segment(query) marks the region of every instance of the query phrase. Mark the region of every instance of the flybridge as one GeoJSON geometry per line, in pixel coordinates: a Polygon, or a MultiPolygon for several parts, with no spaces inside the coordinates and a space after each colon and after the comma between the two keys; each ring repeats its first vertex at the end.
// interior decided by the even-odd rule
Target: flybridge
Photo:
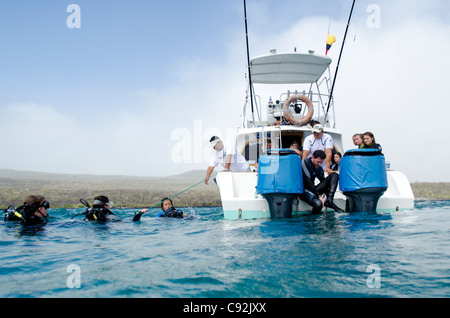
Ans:
{"type": "Polygon", "coordinates": [[[251,70],[253,83],[270,84],[289,84],[312,83],[316,83],[328,68],[332,61],[331,58],[316,55],[312,53],[307,54],[301,53],[285,53],[281,54],[273,53],[273,54],[257,57],[251,60],[251,70]]]}
{"type": "MultiPolygon", "coordinates": [[[[330,107],[333,113],[331,118],[328,113],[330,109],[328,102],[333,106],[333,99],[330,99],[331,75],[330,66],[332,62],[331,58],[314,54],[314,50],[307,53],[299,53],[295,52],[278,54],[274,49],[270,54],[253,58],[250,62],[250,69],[252,76],[252,84],[278,84],[293,85],[292,90],[285,91],[278,97],[276,97],[267,104],[268,118],[266,123],[261,117],[263,110],[261,109],[262,105],[259,95],[247,96],[247,101],[254,97],[256,117],[252,113],[251,120],[247,121],[247,102],[244,106],[243,127],[247,128],[259,126],[264,126],[274,121],[273,117],[280,113],[283,106],[283,102],[292,94],[301,94],[307,96],[313,103],[315,116],[326,126],[335,128],[336,124],[334,120],[334,107],[330,107]],[[333,118],[332,123],[328,122],[333,118]]],[[[302,117],[300,112],[294,114],[292,109],[293,117],[302,117]]],[[[255,91],[252,86],[251,91],[255,91]]]]}

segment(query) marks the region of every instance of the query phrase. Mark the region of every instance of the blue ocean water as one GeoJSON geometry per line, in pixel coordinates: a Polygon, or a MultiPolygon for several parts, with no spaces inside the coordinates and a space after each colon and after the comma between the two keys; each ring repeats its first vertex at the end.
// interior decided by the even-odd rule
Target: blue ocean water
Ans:
{"type": "Polygon", "coordinates": [[[50,209],[51,221],[44,226],[26,227],[16,223],[0,221],[0,297],[103,297],[197,297],[250,298],[258,297],[281,298],[308,297],[448,297],[450,293],[450,201],[417,202],[412,210],[389,213],[359,213],[351,214],[328,212],[321,215],[298,216],[290,219],[224,220],[221,208],[183,208],[190,216],[184,219],[153,218],[159,210],[155,209],[143,216],[140,222],[130,221],[136,210],[126,209],[113,211],[123,220],[109,223],[83,222],[82,217],[70,218],[83,210],[50,209]]]}

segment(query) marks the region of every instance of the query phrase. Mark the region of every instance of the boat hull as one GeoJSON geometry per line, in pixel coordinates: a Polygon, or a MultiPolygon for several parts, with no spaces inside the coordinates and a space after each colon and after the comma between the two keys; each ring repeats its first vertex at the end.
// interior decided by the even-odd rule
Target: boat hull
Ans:
{"type": "MultiPolygon", "coordinates": [[[[256,192],[258,174],[255,172],[219,172],[216,178],[216,182],[219,188],[220,192],[224,218],[229,220],[244,219],[271,218],[269,206],[267,200],[261,195],[256,192]]],[[[377,207],[377,212],[387,212],[411,209],[414,207],[414,196],[409,183],[405,175],[398,171],[387,171],[388,179],[388,189],[379,199],[377,207]]],[[[312,214],[312,207],[300,200],[295,199],[293,203],[292,215],[312,214]]],[[[334,202],[338,207],[344,210],[346,209],[347,198],[342,192],[338,190],[335,195],[334,202]]],[[[323,211],[334,211],[325,207],[323,211]]]]}

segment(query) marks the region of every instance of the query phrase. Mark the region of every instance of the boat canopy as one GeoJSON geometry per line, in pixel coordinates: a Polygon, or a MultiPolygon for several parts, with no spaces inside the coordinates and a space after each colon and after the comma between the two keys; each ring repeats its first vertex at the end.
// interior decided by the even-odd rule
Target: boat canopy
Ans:
{"type": "Polygon", "coordinates": [[[252,82],[262,84],[285,84],[308,83],[313,83],[319,80],[322,75],[332,62],[331,58],[323,56],[319,56],[311,53],[284,53],[280,54],[274,53],[275,54],[266,55],[254,58],[250,61],[251,69],[252,82]]]}

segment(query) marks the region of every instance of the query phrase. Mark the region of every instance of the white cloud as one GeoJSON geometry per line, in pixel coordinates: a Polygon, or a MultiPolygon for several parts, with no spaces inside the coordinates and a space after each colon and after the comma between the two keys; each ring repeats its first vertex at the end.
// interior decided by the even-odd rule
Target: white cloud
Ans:
{"type": "Polygon", "coordinates": [[[158,92],[151,88],[137,90],[134,103],[115,108],[122,110],[108,113],[103,116],[86,117],[83,121],[73,119],[62,111],[63,107],[50,106],[33,103],[8,105],[0,109],[0,116],[7,119],[7,123],[0,128],[2,139],[1,146],[13,154],[26,154],[17,158],[13,156],[3,156],[0,160],[0,166],[5,168],[54,172],[164,176],[183,172],[190,169],[203,169],[208,161],[208,156],[191,153],[188,159],[178,163],[172,156],[172,149],[181,142],[188,142],[193,147],[203,153],[209,153],[208,142],[212,134],[223,134],[223,138],[240,123],[239,117],[243,104],[244,78],[235,80],[240,75],[232,65],[206,65],[200,61],[192,61],[181,66],[175,83],[158,92]],[[189,132],[186,136],[173,139],[171,134],[178,129],[189,132]]]}
{"type": "Polygon", "coordinates": [[[388,29],[362,30],[350,54],[346,55],[337,84],[336,101],[340,108],[338,119],[346,139],[347,145],[351,146],[351,135],[356,132],[371,131],[375,134],[377,141],[382,144],[387,160],[391,160],[392,167],[406,173],[410,181],[450,181],[450,169],[431,171],[426,163],[431,153],[437,153],[433,156],[437,166],[444,167],[446,158],[450,155],[450,151],[445,145],[443,140],[448,133],[447,119],[450,115],[450,109],[444,106],[446,77],[450,69],[449,64],[443,61],[441,53],[450,51],[450,44],[441,40],[450,30],[450,26],[441,24],[433,19],[406,20],[388,29]]]}

